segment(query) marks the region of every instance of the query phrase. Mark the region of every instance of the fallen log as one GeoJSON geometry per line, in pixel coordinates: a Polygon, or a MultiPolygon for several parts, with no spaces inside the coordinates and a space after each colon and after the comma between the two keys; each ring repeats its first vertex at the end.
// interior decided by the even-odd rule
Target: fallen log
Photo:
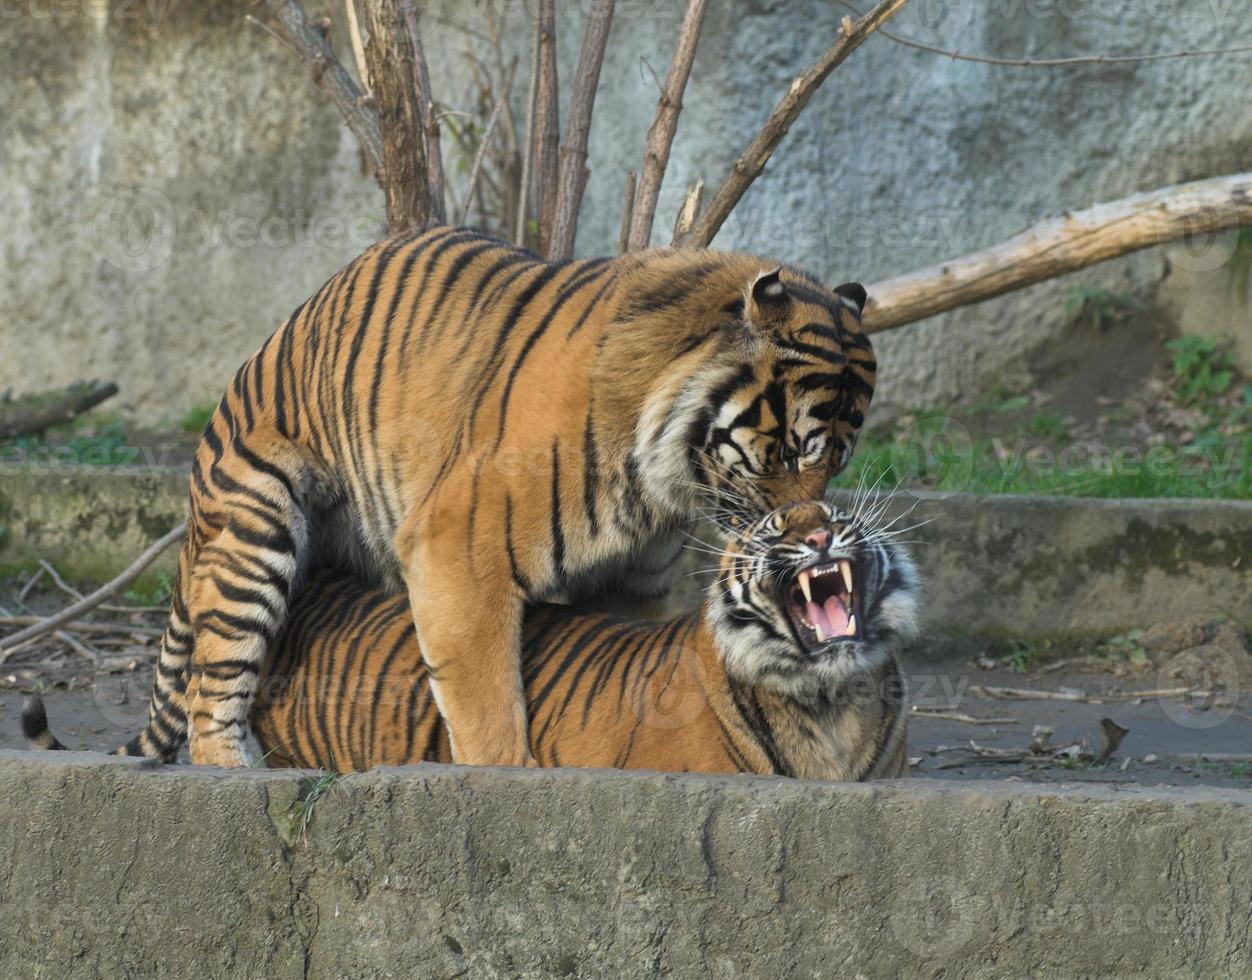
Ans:
{"type": "Polygon", "coordinates": [[[863,316],[867,332],[879,332],[981,301],[1136,251],[1190,236],[1207,235],[1243,225],[1252,226],[1252,173],[1243,173],[1165,187],[1041,221],[1012,238],[989,248],[867,286],[869,297],[863,316]]]}
{"type": "Polygon", "coordinates": [[[5,395],[0,401],[0,439],[9,439],[38,434],[57,424],[70,421],[116,394],[119,388],[113,382],[89,381],[78,381],[63,389],[15,398],[5,395]]]}

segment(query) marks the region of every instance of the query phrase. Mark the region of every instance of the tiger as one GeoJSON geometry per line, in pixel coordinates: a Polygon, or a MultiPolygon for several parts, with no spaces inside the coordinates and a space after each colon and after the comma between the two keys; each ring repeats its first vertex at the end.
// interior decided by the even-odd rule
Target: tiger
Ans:
{"type": "MultiPolygon", "coordinates": [[[[527,613],[521,658],[533,753],[540,765],[756,774],[832,780],[860,780],[906,776],[907,696],[897,652],[918,635],[919,580],[913,561],[891,531],[825,502],[788,505],[746,526],[725,548],[699,610],[661,623],[549,605],[527,613]]],[[[369,587],[338,570],[326,569],[311,577],[294,604],[283,636],[267,658],[250,720],[268,765],[350,772],[382,765],[453,761],[448,729],[437,709],[406,597],[369,587]]],[[[25,734],[33,747],[59,747],[38,702],[31,702],[23,715],[25,734]]]]}
{"type": "Polygon", "coordinates": [[[193,764],[246,766],[247,721],[266,653],[310,569],[348,568],[374,586],[406,592],[437,709],[446,723],[453,759],[466,764],[532,765],[520,664],[522,612],[530,602],[576,602],[607,591],[646,598],[665,594],[689,524],[708,512],[751,520],[782,504],[816,498],[849,460],[872,396],[877,365],[860,321],[867,294],[856,282],[829,289],[803,272],[750,255],[702,250],[660,250],[554,263],[474,230],[442,226],[382,241],[350,263],[296,309],[234,376],[200,438],[191,470],[188,532],[180,552],[145,728],[117,753],[171,760],[186,739],[193,764]]]}

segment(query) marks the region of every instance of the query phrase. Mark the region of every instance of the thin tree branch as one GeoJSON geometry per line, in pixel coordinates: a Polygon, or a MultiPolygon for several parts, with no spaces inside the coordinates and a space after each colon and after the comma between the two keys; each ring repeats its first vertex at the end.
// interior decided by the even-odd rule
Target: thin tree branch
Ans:
{"type": "Polygon", "coordinates": [[[569,258],[573,252],[579,212],[587,178],[586,158],[589,134],[604,54],[614,13],[614,0],[595,0],[589,12],[578,63],[571,90],[565,136],[560,149],[559,173],[551,236],[547,254],[549,259],[560,260],[569,258]]]}
{"type": "Polygon", "coordinates": [[[548,254],[555,211],[558,181],[559,101],[556,50],[555,0],[541,0],[539,15],[539,48],[535,126],[532,138],[539,235],[537,245],[540,254],[548,254]]]}
{"type": "Polygon", "coordinates": [[[962,257],[868,286],[869,299],[863,316],[867,332],[887,330],[959,307],[972,304],[1116,257],[1190,235],[1208,234],[1242,225],[1252,226],[1252,173],[1243,173],[1166,187],[1045,220],[1002,243],[962,257]]]}
{"type": "MultiPolygon", "coordinates": [[[[1244,53],[1252,52],[1252,45],[1213,49],[1185,50],[1153,54],[1117,56],[1104,54],[1043,59],[1020,59],[972,55],[919,42],[882,28],[878,31],[884,38],[911,49],[940,55],[956,61],[1007,67],[1056,67],[1097,64],[1127,64],[1244,53]]],[[[847,0],[837,0],[841,5],[859,15],[859,9],[847,0]]]]}
{"type": "Polygon", "coordinates": [[[821,58],[794,79],[760,131],[740,156],[711,199],[708,206],[692,228],[676,245],[701,248],[708,245],[749,186],[759,175],[775,150],[813,94],[834,69],[840,65],[883,23],[905,5],[909,0],[881,0],[865,16],[855,21],[844,18],[839,39],[821,58]]]}
{"type": "Polygon", "coordinates": [[[94,608],[132,583],[162,552],[185,536],[188,527],[184,522],[153,543],[122,573],[90,594],[68,606],[60,612],[16,633],[0,639],[0,664],[14,648],[38,637],[54,632],[80,615],[94,608]]]}
{"type": "Polygon", "coordinates": [[[527,144],[523,156],[519,195],[519,202],[514,244],[525,247],[526,243],[530,189],[534,179],[533,169],[537,151],[536,119],[538,112],[538,85],[540,70],[540,52],[542,32],[542,18],[536,18],[532,41],[530,78],[528,87],[526,129],[525,137],[527,144]]]}
{"type": "Polygon", "coordinates": [[[429,199],[429,216],[431,221],[438,223],[446,221],[444,182],[440,141],[439,117],[436,112],[426,59],[421,41],[417,10],[413,2],[405,2],[402,7],[412,53],[415,95],[418,101],[424,142],[426,182],[429,199]]]}
{"type": "Polygon", "coordinates": [[[656,207],[682,108],[682,99],[694,59],[707,5],[706,0],[689,0],[679,32],[674,54],[657,106],[655,119],[649,131],[630,224],[627,251],[647,248],[650,243],[656,207]]]}
{"type": "Polygon", "coordinates": [[[378,116],[368,104],[359,87],[335,55],[324,34],[311,23],[301,4],[294,0],[265,0],[266,7],[277,22],[282,36],[307,65],[314,81],[333,101],[350,129],[358,139],[375,174],[380,175],[383,158],[383,138],[378,116]]]}
{"type": "Polygon", "coordinates": [[[468,175],[467,184],[467,191],[463,207],[458,218],[458,224],[465,225],[468,219],[470,207],[474,197],[476,186],[489,141],[507,99],[507,95],[501,97],[494,108],[484,129],[468,175]]]}
{"type": "Polygon", "coordinates": [[[355,0],[345,0],[345,12],[348,25],[350,42],[361,85],[367,96],[371,87],[361,34],[355,6],[355,0]]]}
{"type": "Polygon", "coordinates": [[[628,249],[629,237],[636,192],[636,174],[634,170],[627,171],[622,220],[619,232],[618,245],[618,254],[624,254],[628,249]]]}

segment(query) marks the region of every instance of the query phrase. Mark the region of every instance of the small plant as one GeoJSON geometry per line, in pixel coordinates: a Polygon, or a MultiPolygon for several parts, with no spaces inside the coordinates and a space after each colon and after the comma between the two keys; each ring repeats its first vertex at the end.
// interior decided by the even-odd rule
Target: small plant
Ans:
{"type": "Polygon", "coordinates": [[[1071,290],[1066,298],[1065,312],[1090,328],[1102,329],[1123,318],[1134,306],[1134,301],[1128,293],[1113,293],[1104,286],[1098,284],[1071,290]]]}
{"type": "Polygon", "coordinates": [[[1069,438],[1069,428],[1064,417],[1060,412],[1052,411],[1043,411],[1035,414],[1027,423],[1027,429],[1030,434],[1038,438],[1060,442],[1069,438]]]}
{"type": "Polygon", "coordinates": [[[1243,778],[1252,773],[1252,764],[1245,762],[1239,762],[1232,765],[1230,771],[1230,775],[1234,778],[1243,778]]]}
{"type": "Polygon", "coordinates": [[[342,778],[342,774],[333,770],[328,771],[322,770],[318,777],[307,782],[305,790],[297,800],[293,802],[292,807],[297,816],[299,827],[299,837],[304,838],[313,818],[316,805],[318,801],[332,791],[342,778]]]}
{"type": "Polygon", "coordinates": [[[123,596],[130,601],[140,605],[163,605],[168,603],[173,593],[173,577],[165,571],[158,571],[155,576],[155,584],[146,589],[140,588],[131,588],[123,596]]]}
{"type": "Polygon", "coordinates": [[[1231,386],[1236,376],[1235,366],[1229,353],[1216,342],[1208,338],[1196,336],[1186,336],[1167,341],[1166,346],[1172,355],[1175,388],[1183,399],[1193,402],[1222,396],[1231,386]]]}
{"type": "Polygon", "coordinates": [[[1123,661],[1138,665],[1147,663],[1149,659],[1148,655],[1141,642],[1142,631],[1135,629],[1123,635],[1114,636],[1098,648],[1098,655],[1112,661],[1123,661]]]}
{"type": "Polygon", "coordinates": [[[217,401],[199,403],[189,408],[180,421],[179,426],[181,430],[187,433],[198,435],[204,431],[217,408],[217,401]]]}
{"type": "Polygon", "coordinates": [[[1001,663],[1016,673],[1027,673],[1039,664],[1041,657],[1040,653],[1034,646],[1018,642],[1010,652],[1001,658],[1001,663]]]}

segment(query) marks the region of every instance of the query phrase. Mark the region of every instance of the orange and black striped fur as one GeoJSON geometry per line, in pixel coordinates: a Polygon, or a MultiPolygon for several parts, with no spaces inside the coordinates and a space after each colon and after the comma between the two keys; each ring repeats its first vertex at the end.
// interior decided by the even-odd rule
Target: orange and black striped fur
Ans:
{"type": "MultiPolygon", "coordinates": [[[[908,555],[885,534],[827,505],[812,503],[786,507],[751,525],[728,546],[700,612],[658,625],[547,605],[527,615],[523,646],[523,673],[530,719],[530,745],[539,764],[690,771],[771,773],[812,778],[859,779],[905,775],[906,705],[896,649],[916,632],[917,579],[908,555]],[[813,627],[824,624],[847,634],[820,639],[813,627]],[[823,611],[810,610],[804,587],[823,611]]],[[[267,664],[251,721],[269,764],[350,771],[376,766],[452,760],[447,731],[438,714],[405,597],[368,589],[334,572],[316,575],[295,602],[288,630],[267,664]]]]}
{"type": "Polygon", "coordinates": [[[261,664],[308,569],[350,566],[367,581],[407,591],[437,707],[449,726],[453,756],[467,763],[531,763],[519,660],[522,611],[528,601],[571,601],[610,589],[645,595],[665,591],[684,525],[705,508],[754,518],[782,503],[818,497],[849,456],[872,393],[876,363],[858,322],[865,292],[854,283],[831,291],[801,273],[746,255],[699,251],[662,251],[554,264],[473,231],[442,227],[373,246],[308,299],[238,372],[204,432],[192,468],[190,522],[145,730],[119,752],[171,758],[188,735],[192,762],[233,766],[246,763],[243,741],[261,664]]]}

